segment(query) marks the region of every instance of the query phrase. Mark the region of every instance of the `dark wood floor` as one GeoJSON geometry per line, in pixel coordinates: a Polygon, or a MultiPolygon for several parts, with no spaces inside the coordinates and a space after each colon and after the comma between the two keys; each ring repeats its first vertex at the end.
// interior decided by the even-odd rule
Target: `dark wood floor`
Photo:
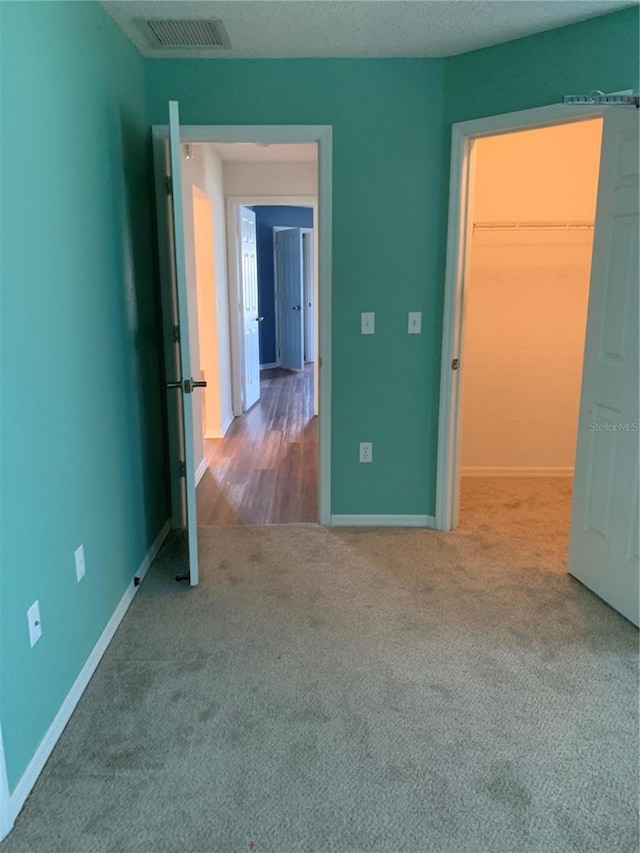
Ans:
{"type": "Polygon", "coordinates": [[[303,372],[295,373],[279,368],[261,371],[261,399],[246,415],[235,419],[224,439],[205,440],[205,451],[208,467],[197,489],[198,525],[270,524],[317,521],[317,418],[313,416],[313,365],[309,364],[303,372]]]}

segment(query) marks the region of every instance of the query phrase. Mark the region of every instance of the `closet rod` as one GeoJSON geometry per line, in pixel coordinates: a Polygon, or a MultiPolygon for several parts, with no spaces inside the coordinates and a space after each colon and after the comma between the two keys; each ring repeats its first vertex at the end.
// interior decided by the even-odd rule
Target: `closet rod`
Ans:
{"type": "Polygon", "coordinates": [[[477,221],[473,223],[473,230],[585,230],[594,228],[594,220],[506,220],[504,221],[477,221]]]}

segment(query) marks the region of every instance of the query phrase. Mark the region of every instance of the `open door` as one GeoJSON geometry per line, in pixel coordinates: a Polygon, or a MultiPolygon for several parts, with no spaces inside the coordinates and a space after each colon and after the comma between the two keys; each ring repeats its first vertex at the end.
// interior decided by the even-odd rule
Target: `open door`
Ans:
{"type": "Polygon", "coordinates": [[[260,398],[260,358],[258,324],[264,319],[258,315],[258,282],[256,228],[256,214],[250,208],[242,206],[236,208],[236,224],[240,245],[240,271],[243,343],[241,348],[243,364],[242,375],[243,409],[245,411],[252,407],[260,398]]]}
{"type": "Polygon", "coordinates": [[[304,328],[304,362],[315,362],[314,321],[314,293],[313,270],[313,232],[310,228],[302,231],[303,282],[304,328]]]}
{"type": "Polygon", "coordinates": [[[638,432],[639,410],[639,314],[638,291],[639,239],[639,110],[613,106],[605,114],[604,121],[580,409],[568,565],[568,571],[635,624],[639,622],[638,432]]]}
{"type": "MultiPolygon", "coordinates": [[[[177,352],[166,369],[173,371],[173,376],[168,375],[167,394],[178,394],[178,449],[181,459],[172,459],[171,464],[180,467],[183,492],[183,521],[188,537],[188,570],[176,579],[188,579],[192,587],[198,584],[198,568],[195,472],[192,393],[194,388],[206,386],[205,382],[192,380],[191,373],[189,323],[185,255],[184,224],[180,153],[180,132],[178,103],[173,101],[169,103],[169,184],[172,188],[169,198],[169,212],[172,225],[171,234],[173,244],[172,261],[172,285],[174,292],[165,304],[171,304],[174,317],[164,320],[173,319],[177,352]]],[[[168,402],[170,417],[173,404],[168,402]]]]}
{"type": "Polygon", "coordinates": [[[279,362],[281,367],[298,370],[304,369],[304,327],[303,270],[301,230],[297,227],[275,231],[276,277],[278,292],[279,318],[279,362]]]}

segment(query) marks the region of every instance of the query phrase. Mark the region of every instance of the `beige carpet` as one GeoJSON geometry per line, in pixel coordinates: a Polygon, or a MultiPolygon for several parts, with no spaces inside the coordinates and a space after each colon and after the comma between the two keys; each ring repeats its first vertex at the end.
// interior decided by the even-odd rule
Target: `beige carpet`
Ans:
{"type": "Polygon", "coordinates": [[[427,853],[637,853],[638,755],[637,630],[559,568],[565,551],[550,492],[518,492],[517,498],[472,482],[465,484],[463,528],[449,535],[420,530],[324,529],[314,525],[201,528],[201,586],[193,591],[173,582],[184,555],[180,540],[170,542],[152,568],[1,853],[427,853]],[[522,521],[537,506],[550,518],[527,546],[522,521]],[[488,523],[489,511],[514,523],[499,531],[488,523]]]}
{"type": "Polygon", "coordinates": [[[573,479],[568,477],[536,477],[522,478],[500,477],[463,477],[461,480],[459,534],[473,536],[485,544],[500,544],[520,563],[530,563],[540,568],[556,571],[566,571],[573,479]]]}

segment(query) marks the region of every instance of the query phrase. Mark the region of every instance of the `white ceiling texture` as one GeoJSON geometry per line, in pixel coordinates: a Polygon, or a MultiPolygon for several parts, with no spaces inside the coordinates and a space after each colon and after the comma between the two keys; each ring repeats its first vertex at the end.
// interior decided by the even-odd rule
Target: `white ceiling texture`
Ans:
{"type": "Polygon", "coordinates": [[[576,22],[638,4],[638,0],[218,0],[105,0],[103,5],[145,57],[212,58],[376,57],[440,57],[454,55],[576,22]],[[168,47],[161,45],[147,21],[168,20],[220,21],[229,43],[222,47],[203,47],[197,43],[187,47],[168,47]]]}

